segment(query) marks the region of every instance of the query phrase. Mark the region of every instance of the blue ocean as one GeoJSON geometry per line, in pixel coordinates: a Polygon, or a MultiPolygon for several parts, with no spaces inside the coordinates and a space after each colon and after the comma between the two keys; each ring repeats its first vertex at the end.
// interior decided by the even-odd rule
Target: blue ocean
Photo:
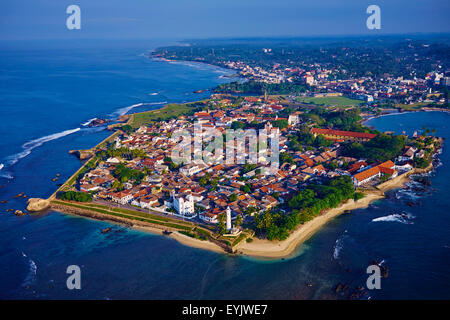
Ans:
{"type": "MultiPolygon", "coordinates": [[[[450,211],[450,198],[446,195],[450,187],[450,155],[446,140],[436,170],[429,174],[431,187],[413,181],[403,189],[390,191],[387,198],[373,203],[366,209],[360,209],[334,219],[296,250],[291,258],[268,260],[226,255],[188,247],[166,237],[129,229],[121,226],[51,211],[17,217],[6,209],[25,209],[26,199],[13,197],[22,191],[29,197],[47,197],[82,164],[67,152],[72,149],[90,148],[110,134],[104,127],[88,127],[89,120],[158,108],[169,102],[194,101],[206,97],[208,93],[193,93],[229,81],[230,71],[196,63],[169,63],[149,59],[148,54],[153,48],[171,43],[144,41],[127,41],[23,42],[1,43],[0,61],[0,200],[9,200],[0,206],[0,299],[346,299],[359,286],[365,287],[367,277],[366,268],[373,260],[382,261],[389,269],[389,276],[382,279],[380,290],[366,290],[365,299],[450,299],[450,211]],[[66,284],[68,265],[78,265],[81,269],[81,290],[68,290],[66,284]],[[338,282],[347,285],[349,290],[336,293],[334,289],[338,282]],[[102,228],[113,227],[113,232],[101,235],[102,228]],[[61,181],[51,181],[59,172],[61,181]]],[[[421,112],[387,116],[370,120],[369,124],[381,130],[412,133],[424,126],[436,129],[436,135],[450,137],[450,115],[442,112],[421,112]]]]}

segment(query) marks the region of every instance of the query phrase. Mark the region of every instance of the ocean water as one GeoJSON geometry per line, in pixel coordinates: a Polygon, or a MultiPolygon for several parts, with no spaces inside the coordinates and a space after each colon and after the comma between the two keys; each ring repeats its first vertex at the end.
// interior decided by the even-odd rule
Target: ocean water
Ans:
{"type": "MultiPolygon", "coordinates": [[[[0,172],[0,200],[7,199],[8,203],[0,205],[0,299],[346,299],[357,286],[365,286],[367,275],[365,271],[372,260],[383,261],[389,268],[389,277],[381,280],[381,290],[368,290],[365,299],[449,299],[450,293],[448,270],[450,265],[450,226],[449,199],[446,195],[450,187],[450,155],[446,145],[440,157],[442,164],[430,176],[432,183],[428,188],[414,182],[405,189],[391,191],[388,198],[374,202],[369,208],[356,210],[331,221],[296,251],[291,258],[271,260],[225,255],[185,246],[170,238],[128,229],[118,225],[67,215],[52,211],[20,217],[5,212],[7,208],[24,209],[26,199],[13,199],[20,192],[36,197],[48,197],[58,186],[50,180],[59,172],[63,181],[81,165],[78,160],[67,153],[69,149],[87,148],[96,144],[110,133],[100,128],[82,126],[92,118],[159,107],[154,103],[192,101],[205,96],[191,93],[199,89],[210,88],[227,80],[219,77],[228,71],[198,64],[166,63],[148,60],[144,53],[163,43],[139,42],[93,43],[65,44],[57,43],[9,43],[0,51],[0,134],[0,162],[4,165],[0,172]],[[81,290],[68,290],[66,286],[68,265],[78,265],[81,269],[81,290]],[[337,283],[348,284],[349,288],[344,294],[333,292],[337,283]],[[107,226],[112,226],[114,231],[105,235],[99,232],[107,226]]],[[[450,137],[449,114],[421,112],[376,118],[368,123],[380,129],[411,132],[424,126],[436,129],[438,136],[450,137]]]]}

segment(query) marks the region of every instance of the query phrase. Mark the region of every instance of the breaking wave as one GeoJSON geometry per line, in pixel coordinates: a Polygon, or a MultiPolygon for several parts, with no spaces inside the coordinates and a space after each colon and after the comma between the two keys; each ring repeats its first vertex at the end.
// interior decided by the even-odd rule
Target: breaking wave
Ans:
{"type": "Polygon", "coordinates": [[[29,141],[22,145],[23,151],[16,154],[10,156],[6,158],[7,162],[7,166],[11,166],[17,163],[20,159],[24,158],[30,154],[34,148],[38,147],[47,142],[58,139],[76,132],[80,130],[80,128],[76,128],[74,129],[66,130],[61,132],[49,135],[36,139],[29,141]]]}
{"type": "Polygon", "coordinates": [[[22,287],[25,287],[30,285],[35,281],[37,272],[37,266],[35,262],[31,259],[23,252],[22,251],[22,255],[24,258],[28,258],[29,267],[29,271],[22,284],[22,287]]]}
{"type": "MultiPolygon", "coordinates": [[[[344,243],[345,239],[349,236],[344,234],[344,235],[338,238],[335,243],[333,250],[333,257],[335,260],[339,259],[340,255],[340,253],[342,250],[344,246],[344,243]]],[[[347,230],[344,231],[347,232],[347,230]]]]}
{"type": "Polygon", "coordinates": [[[149,105],[155,105],[166,104],[167,102],[168,101],[163,101],[161,102],[142,103],[140,103],[136,104],[121,108],[116,111],[112,114],[110,115],[115,116],[119,116],[127,114],[129,111],[137,107],[149,105]]]}
{"type": "Polygon", "coordinates": [[[93,118],[91,119],[90,119],[86,122],[81,125],[85,127],[89,125],[93,122],[93,121],[97,119],[98,118],[93,118]]]}
{"type": "Polygon", "coordinates": [[[341,238],[340,238],[336,240],[333,253],[333,257],[335,260],[339,259],[339,255],[343,247],[343,242],[341,238]]]}
{"type": "Polygon", "coordinates": [[[386,216],[381,217],[373,219],[372,222],[399,222],[405,224],[412,224],[414,223],[408,220],[410,220],[415,218],[416,217],[410,214],[403,213],[401,214],[393,214],[386,216]]]}

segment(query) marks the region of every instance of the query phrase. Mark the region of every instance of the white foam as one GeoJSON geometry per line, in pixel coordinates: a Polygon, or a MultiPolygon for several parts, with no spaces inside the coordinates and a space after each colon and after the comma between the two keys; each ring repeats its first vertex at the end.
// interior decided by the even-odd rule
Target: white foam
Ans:
{"type": "Polygon", "coordinates": [[[111,115],[114,116],[119,116],[127,114],[130,110],[134,109],[134,108],[146,105],[153,105],[166,104],[167,102],[168,101],[164,101],[160,102],[144,103],[140,103],[136,104],[121,108],[116,111],[111,115]]]}
{"type": "Polygon", "coordinates": [[[407,220],[412,219],[415,217],[407,213],[406,218],[404,215],[398,214],[392,214],[390,215],[381,217],[373,219],[372,222],[399,222],[405,224],[412,224],[414,223],[407,220]]]}
{"type": "Polygon", "coordinates": [[[2,170],[4,166],[4,164],[2,163],[0,163],[0,170],[2,170]]]}
{"type": "MultiPolygon", "coordinates": [[[[342,251],[344,245],[344,241],[348,236],[349,235],[344,235],[342,236],[336,240],[335,245],[333,251],[333,257],[335,260],[339,259],[340,252],[342,251]]],[[[345,230],[345,234],[347,231],[348,230],[345,230]]]]}
{"type": "Polygon", "coordinates": [[[93,122],[93,121],[97,119],[98,118],[94,118],[90,119],[86,122],[81,125],[83,126],[87,126],[93,122]]]}
{"type": "Polygon", "coordinates": [[[49,135],[36,139],[29,141],[22,145],[23,151],[13,155],[6,158],[8,160],[7,167],[15,164],[21,159],[29,155],[34,148],[38,147],[47,142],[58,139],[76,132],[80,130],[80,128],[76,128],[74,129],[66,130],[61,132],[49,135]]]}
{"type": "Polygon", "coordinates": [[[35,262],[31,259],[27,257],[27,255],[23,252],[22,251],[22,256],[26,258],[28,258],[29,266],[29,271],[22,284],[22,287],[25,287],[32,284],[34,281],[36,277],[37,271],[37,266],[35,262]]]}

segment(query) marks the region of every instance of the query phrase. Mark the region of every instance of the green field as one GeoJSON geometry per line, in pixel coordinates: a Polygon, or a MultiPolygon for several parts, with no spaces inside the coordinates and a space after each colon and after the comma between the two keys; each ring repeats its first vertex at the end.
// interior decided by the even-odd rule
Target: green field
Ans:
{"type": "Polygon", "coordinates": [[[143,125],[146,125],[154,121],[164,121],[173,118],[177,118],[182,115],[187,115],[193,112],[194,106],[193,102],[188,104],[168,104],[160,109],[134,114],[131,123],[132,127],[137,128],[143,125]]]}
{"type": "Polygon", "coordinates": [[[109,207],[97,204],[91,203],[76,203],[58,200],[53,200],[54,203],[92,211],[100,213],[114,216],[156,224],[181,230],[190,231],[194,225],[193,223],[167,218],[163,217],[149,213],[147,213],[126,209],[109,207]]]}
{"type": "Polygon", "coordinates": [[[296,100],[303,103],[310,104],[328,106],[334,106],[342,108],[354,106],[358,106],[364,103],[364,102],[360,100],[352,99],[345,97],[339,96],[337,97],[298,97],[296,100]]]}
{"type": "Polygon", "coordinates": [[[427,105],[429,103],[416,103],[412,104],[396,104],[395,107],[399,108],[406,111],[414,111],[419,110],[423,107],[427,105]]]}

